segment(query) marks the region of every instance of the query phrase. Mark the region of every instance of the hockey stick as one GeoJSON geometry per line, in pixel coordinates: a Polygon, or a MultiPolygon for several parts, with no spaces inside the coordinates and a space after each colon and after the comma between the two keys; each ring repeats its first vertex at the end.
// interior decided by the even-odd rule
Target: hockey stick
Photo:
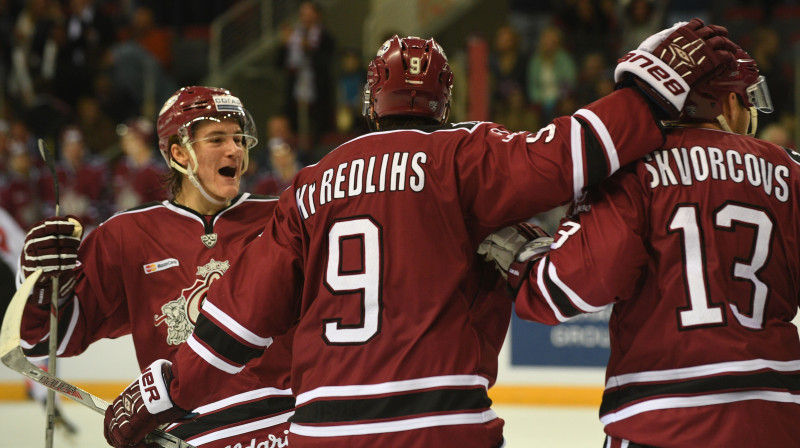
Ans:
{"type": "MultiPolygon", "coordinates": [[[[57,275],[52,277],[52,286],[50,318],[50,330],[48,360],[48,370],[53,376],[57,375],[56,368],[58,333],[57,329],[58,325],[58,302],[59,276],[57,275]]],[[[59,184],[54,162],[53,155],[49,151],[43,139],[38,139],[38,149],[50,172],[53,180],[55,204],[55,216],[58,218],[60,211],[59,184]]],[[[47,416],[45,448],[53,448],[53,443],[56,410],[55,407],[55,394],[52,389],[47,391],[46,400],[46,418],[47,416]]]]}
{"type": "MultiPolygon", "coordinates": [[[[42,273],[42,269],[37,269],[20,285],[9,304],[0,329],[0,358],[6,366],[55,392],[59,393],[103,415],[109,404],[105,401],[39,368],[30,362],[25,356],[20,345],[20,335],[21,321],[25,305],[36,281],[42,273]]],[[[157,429],[150,433],[145,439],[145,443],[153,443],[165,448],[196,448],[192,445],[173,435],[157,429]]]]}

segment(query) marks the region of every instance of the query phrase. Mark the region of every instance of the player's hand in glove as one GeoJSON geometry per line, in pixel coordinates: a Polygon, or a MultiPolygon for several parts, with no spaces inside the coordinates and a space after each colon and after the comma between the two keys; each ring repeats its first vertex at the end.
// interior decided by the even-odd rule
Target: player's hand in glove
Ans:
{"type": "Polygon", "coordinates": [[[22,276],[27,277],[40,267],[44,271],[37,281],[32,294],[32,301],[41,306],[49,306],[52,296],[52,278],[59,277],[59,299],[60,303],[72,295],[75,280],[73,270],[76,266],[78,249],[83,233],[83,227],[75,215],[66,217],[52,217],[35,224],[26,235],[20,261],[22,276]]]}
{"type": "Polygon", "coordinates": [[[144,440],[148,434],[163,424],[172,422],[186,415],[188,411],[181,409],[172,402],[169,395],[169,385],[172,379],[171,362],[162,359],[154,362],[144,370],[140,376],[118,396],[106,410],[104,424],[104,436],[110,445],[118,448],[139,447],[143,448],[147,446],[144,440]]]}
{"type": "Polygon", "coordinates": [[[539,227],[530,223],[524,222],[504,228],[488,236],[479,246],[477,253],[484,256],[487,261],[494,262],[495,266],[507,281],[510,295],[515,296],[533,263],[548,253],[553,240],[546,232],[539,227]]]}
{"type": "Polygon", "coordinates": [[[690,89],[700,79],[714,72],[717,68],[734,60],[734,54],[739,47],[729,39],[727,28],[715,25],[705,25],[702,20],[696,18],[688,22],[680,22],[645,39],[638,48],[619,59],[615,72],[615,81],[618,87],[634,83],[666,112],[670,119],[677,119],[682,110],[690,89]]]}

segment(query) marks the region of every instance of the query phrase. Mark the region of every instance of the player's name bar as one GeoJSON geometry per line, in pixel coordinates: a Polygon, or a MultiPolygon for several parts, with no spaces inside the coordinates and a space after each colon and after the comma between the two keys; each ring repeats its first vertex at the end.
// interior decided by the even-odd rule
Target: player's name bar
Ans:
{"type": "MultiPolygon", "coordinates": [[[[543,405],[566,406],[584,406],[599,407],[603,391],[603,387],[581,386],[547,385],[509,385],[497,384],[489,390],[489,396],[493,403],[505,405],[543,405]]],[[[108,401],[112,400],[127,387],[128,383],[116,382],[75,382],[74,385],[108,401]]],[[[7,382],[0,382],[0,402],[19,401],[29,400],[24,383],[21,381],[7,382]]]]}

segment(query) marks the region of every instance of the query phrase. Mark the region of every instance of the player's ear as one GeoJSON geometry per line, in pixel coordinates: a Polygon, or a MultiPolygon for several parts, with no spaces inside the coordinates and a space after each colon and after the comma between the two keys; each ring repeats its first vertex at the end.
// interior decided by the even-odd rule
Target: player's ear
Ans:
{"type": "Polygon", "coordinates": [[[188,165],[187,164],[189,159],[189,155],[184,147],[176,143],[172,143],[170,146],[170,150],[172,158],[179,164],[184,167],[188,165]]]}

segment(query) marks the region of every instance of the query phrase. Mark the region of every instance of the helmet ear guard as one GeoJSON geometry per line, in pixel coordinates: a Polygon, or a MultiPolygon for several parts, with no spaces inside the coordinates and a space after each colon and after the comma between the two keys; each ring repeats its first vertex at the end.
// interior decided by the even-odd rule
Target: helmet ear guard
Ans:
{"type": "Polygon", "coordinates": [[[364,86],[362,100],[362,116],[365,117],[370,131],[373,132],[377,130],[377,125],[373,110],[371,99],[371,90],[368,81],[364,86]]]}

